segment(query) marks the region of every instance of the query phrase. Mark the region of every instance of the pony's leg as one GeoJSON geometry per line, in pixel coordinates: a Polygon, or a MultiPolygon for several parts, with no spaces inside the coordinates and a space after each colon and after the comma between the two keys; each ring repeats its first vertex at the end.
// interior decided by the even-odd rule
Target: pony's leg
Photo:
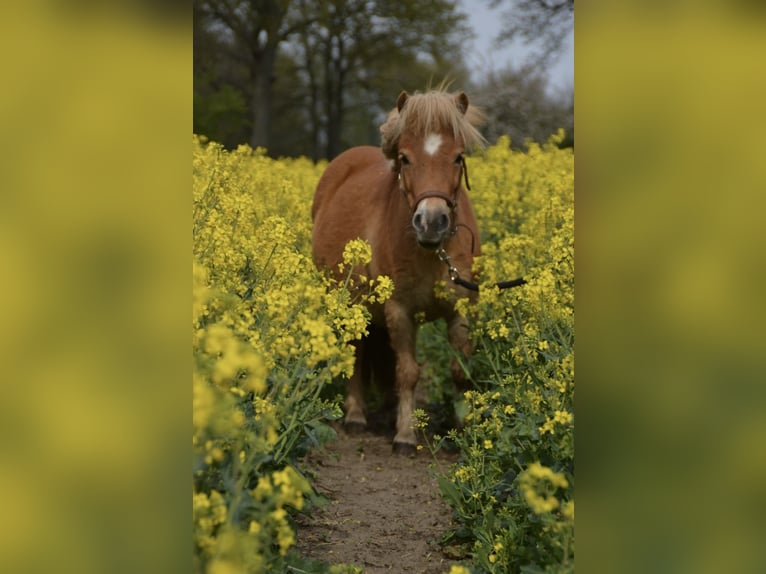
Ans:
{"type": "Polygon", "coordinates": [[[353,433],[364,431],[367,425],[366,417],[364,413],[365,409],[363,394],[363,384],[368,366],[365,360],[365,341],[357,341],[355,344],[355,359],[354,370],[348,384],[345,405],[346,414],[344,424],[347,431],[353,433]]]}
{"type": "Polygon", "coordinates": [[[415,451],[416,439],[413,424],[412,413],[414,406],[414,390],[419,377],[419,367],[415,358],[415,323],[406,308],[395,300],[390,300],[385,303],[386,321],[390,337],[390,343],[396,359],[395,381],[398,401],[396,432],[393,443],[393,447],[396,452],[410,453],[415,451]]]}

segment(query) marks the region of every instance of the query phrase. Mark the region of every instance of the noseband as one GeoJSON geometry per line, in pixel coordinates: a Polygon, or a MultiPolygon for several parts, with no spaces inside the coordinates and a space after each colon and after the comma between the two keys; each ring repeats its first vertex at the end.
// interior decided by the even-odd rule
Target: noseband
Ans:
{"type": "MultiPolygon", "coordinates": [[[[454,199],[447,194],[437,191],[427,191],[417,196],[416,195],[414,208],[412,209],[413,213],[417,208],[420,202],[428,198],[434,197],[442,199],[445,201],[451,212],[455,211],[457,207],[457,197],[460,187],[461,179],[464,179],[466,189],[470,191],[471,188],[469,182],[467,165],[464,157],[462,155],[460,164],[461,172],[456,186],[453,192],[454,199]]],[[[401,169],[399,167],[397,174],[398,181],[402,183],[402,194],[406,197],[406,184],[403,179],[401,169]]]]}
{"type": "MultiPolygon", "coordinates": [[[[471,230],[468,226],[462,223],[456,223],[454,220],[454,214],[457,208],[457,197],[460,187],[461,179],[464,179],[466,189],[470,191],[471,187],[469,182],[467,165],[464,157],[461,155],[461,175],[459,176],[457,184],[454,190],[454,199],[447,194],[437,191],[427,191],[417,196],[412,213],[416,211],[420,202],[428,198],[434,197],[439,198],[444,200],[449,208],[452,216],[453,226],[449,233],[452,237],[457,231],[457,227],[465,227],[471,234],[471,253],[474,253],[475,239],[471,230]]],[[[397,171],[397,178],[401,184],[401,189],[403,197],[407,202],[406,185],[402,176],[401,168],[399,167],[397,171]]]]}
{"type": "MultiPolygon", "coordinates": [[[[428,198],[435,197],[443,199],[447,204],[451,212],[455,212],[457,205],[456,200],[454,200],[449,196],[443,193],[436,191],[428,191],[423,193],[416,197],[415,207],[413,211],[416,211],[419,203],[428,198]]],[[[457,189],[455,194],[457,196],[457,189]]]]}

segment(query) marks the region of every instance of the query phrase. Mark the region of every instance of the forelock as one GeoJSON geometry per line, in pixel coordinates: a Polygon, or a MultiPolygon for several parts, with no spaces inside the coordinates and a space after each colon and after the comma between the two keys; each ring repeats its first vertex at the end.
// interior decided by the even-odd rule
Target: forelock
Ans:
{"type": "Polygon", "coordinates": [[[381,147],[387,158],[394,159],[397,154],[399,140],[404,132],[425,138],[427,134],[451,131],[456,139],[462,139],[467,149],[484,146],[486,141],[476,127],[483,123],[484,115],[477,107],[469,105],[464,115],[457,107],[454,94],[440,90],[432,90],[425,93],[416,93],[408,97],[401,111],[396,108],[392,109],[381,128],[381,147]]]}

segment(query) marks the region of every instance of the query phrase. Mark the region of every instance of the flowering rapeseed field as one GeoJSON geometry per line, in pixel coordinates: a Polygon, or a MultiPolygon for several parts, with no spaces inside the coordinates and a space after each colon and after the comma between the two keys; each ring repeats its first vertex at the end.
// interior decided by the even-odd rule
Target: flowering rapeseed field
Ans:
{"type": "Polygon", "coordinates": [[[574,571],[574,157],[571,149],[558,149],[561,133],[542,146],[531,144],[527,153],[512,152],[505,137],[471,163],[472,199],[482,235],[482,256],[477,262],[482,284],[477,305],[458,302],[471,322],[475,353],[469,367],[477,388],[465,393],[464,427],[447,435],[460,447],[461,460],[439,479],[443,494],[454,509],[458,526],[451,539],[467,545],[475,566],[481,572],[574,571]],[[493,284],[523,275],[528,284],[501,292],[493,284]]]}
{"type": "MultiPolygon", "coordinates": [[[[322,399],[322,390],[336,377],[347,377],[353,369],[353,350],[349,343],[366,333],[367,313],[363,305],[365,299],[386,299],[393,288],[389,282],[374,282],[353,301],[347,285],[331,287],[315,269],[310,257],[311,197],[323,167],[302,159],[274,161],[245,146],[229,154],[220,145],[193,139],[193,466],[193,503],[195,570],[207,572],[246,572],[283,571],[288,551],[296,540],[287,509],[301,510],[311,485],[293,466],[296,456],[332,437],[333,431],[321,422],[337,419],[342,414],[336,401],[322,399]]],[[[351,243],[344,258],[351,265],[370,257],[369,246],[351,243]]]]}
{"type": "MultiPolygon", "coordinates": [[[[316,271],[310,257],[311,205],[315,185],[325,166],[302,159],[273,160],[245,146],[228,153],[219,144],[193,138],[193,527],[195,572],[286,571],[295,537],[289,512],[303,510],[312,487],[295,463],[299,456],[335,436],[326,423],[342,416],[338,400],[327,399],[332,383],[350,376],[353,366],[352,342],[365,334],[369,318],[363,303],[388,298],[394,286],[385,278],[373,282],[349,275],[343,284],[334,284],[316,271]]],[[[470,158],[473,203],[482,233],[483,255],[477,262],[483,288],[476,306],[458,303],[470,319],[476,352],[467,366],[477,386],[463,397],[464,428],[448,434],[461,451],[460,462],[439,478],[443,494],[454,509],[457,527],[450,539],[466,546],[466,570],[494,572],[517,571],[523,567],[564,571],[573,569],[573,379],[573,153],[551,144],[513,153],[503,138],[483,155],[470,158]],[[501,292],[490,284],[521,275],[529,281],[523,287],[501,292]]],[[[369,246],[357,240],[348,246],[343,260],[347,269],[370,258],[369,246]]],[[[425,336],[440,337],[432,329],[425,336]]],[[[444,348],[438,343],[423,348],[444,348]]]]}

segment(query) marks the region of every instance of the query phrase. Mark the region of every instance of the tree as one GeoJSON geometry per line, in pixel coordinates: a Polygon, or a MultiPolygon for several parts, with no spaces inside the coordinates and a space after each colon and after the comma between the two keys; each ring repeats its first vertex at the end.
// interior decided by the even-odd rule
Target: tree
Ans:
{"type": "Polygon", "coordinates": [[[504,13],[505,24],[496,42],[512,41],[519,39],[526,44],[539,46],[540,50],[537,54],[537,63],[547,63],[556,55],[560,54],[563,47],[563,42],[572,30],[574,23],[574,0],[490,0],[490,4],[493,8],[502,4],[511,6],[504,13]]]}
{"type": "Polygon", "coordinates": [[[250,143],[253,147],[260,146],[269,147],[273,109],[273,86],[278,50],[281,44],[308,24],[309,19],[296,9],[292,0],[196,0],[195,5],[195,15],[208,23],[208,30],[216,33],[225,40],[228,50],[228,56],[243,63],[249,72],[247,90],[250,100],[250,109],[252,113],[252,128],[250,143]]]}
{"type": "Polygon", "coordinates": [[[523,148],[528,140],[543,143],[560,128],[564,128],[566,133],[563,145],[574,146],[573,122],[574,108],[571,89],[556,95],[549,95],[546,90],[546,79],[531,65],[519,68],[508,67],[500,71],[489,71],[481,83],[475,87],[474,101],[484,109],[487,115],[487,125],[484,131],[488,141],[493,142],[502,134],[510,135],[512,147],[518,149],[523,148]]]}
{"type": "Polygon", "coordinates": [[[324,144],[324,155],[329,158],[336,156],[346,145],[343,139],[347,116],[358,105],[374,106],[374,112],[386,110],[391,107],[396,93],[403,88],[413,89],[425,84],[429,76],[461,73],[460,43],[470,34],[453,0],[326,0],[322,2],[297,1],[303,6],[309,4],[317,7],[317,19],[300,33],[294,52],[301,54],[308,93],[308,109],[313,122],[312,139],[318,149],[320,138],[324,144]],[[373,101],[376,94],[384,94],[385,100],[382,110],[373,101]],[[401,77],[411,77],[414,71],[418,83],[401,83],[401,77]],[[316,125],[319,120],[323,123],[321,129],[316,125]]]}
{"type": "Polygon", "coordinates": [[[249,144],[266,147],[272,155],[310,154],[314,159],[333,157],[350,145],[378,142],[378,126],[401,89],[414,90],[450,77],[459,81],[467,78],[459,45],[472,33],[452,0],[195,0],[195,64],[194,69],[195,125],[233,148],[244,129],[250,129],[249,144]]]}
{"type": "Polygon", "coordinates": [[[252,122],[248,112],[249,108],[247,82],[248,72],[239,59],[230,54],[235,51],[221,34],[213,32],[197,0],[194,4],[193,69],[194,83],[193,87],[194,99],[193,128],[195,133],[203,134],[231,148],[250,139],[252,122]]]}

